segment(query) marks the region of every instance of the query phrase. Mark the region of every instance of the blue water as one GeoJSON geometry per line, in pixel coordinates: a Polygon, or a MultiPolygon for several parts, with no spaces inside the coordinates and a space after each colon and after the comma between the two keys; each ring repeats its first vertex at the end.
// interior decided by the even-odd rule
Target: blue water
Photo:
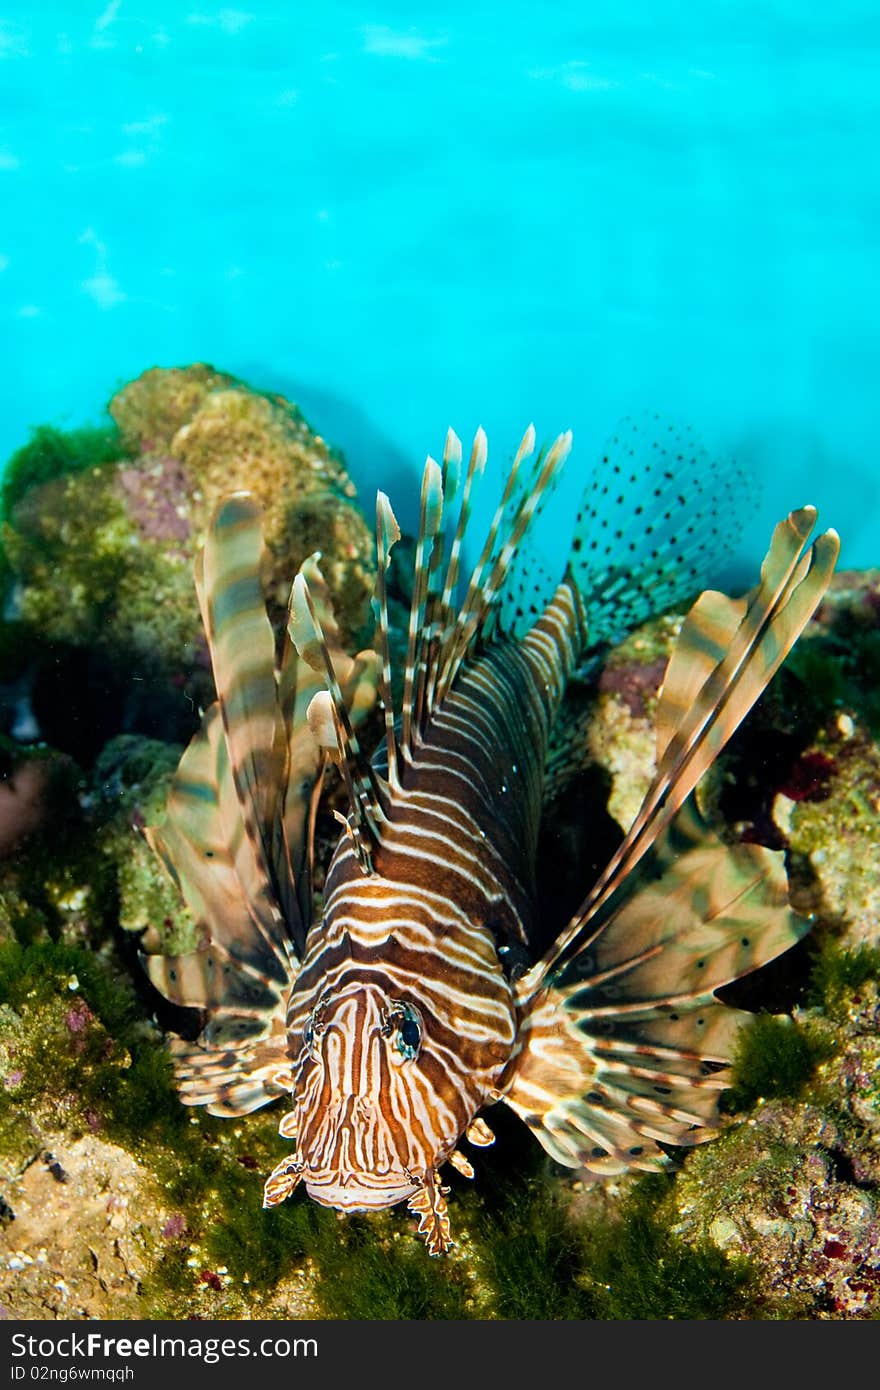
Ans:
{"type": "Polygon", "coordinates": [[[0,457],[21,444],[36,421],[72,426],[94,420],[117,385],[149,366],[203,360],[294,397],[318,429],[345,449],[354,478],[366,489],[386,485],[411,521],[403,480],[453,425],[466,436],[482,421],[501,465],[531,418],[544,438],[570,425],[584,465],[621,412],[652,407],[694,424],[714,450],[736,453],[758,476],[758,510],[743,546],[756,555],[770,520],[809,499],[844,536],[843,564],[880,564],[877,380],[879,303],[880,14],[875,2],[584,0],[579,3],[363,4],[329,0],[224,5],[117,0],[36,5],[15,0],[0,17],[0,317],[4,350],[0,398],[0,457]]]}

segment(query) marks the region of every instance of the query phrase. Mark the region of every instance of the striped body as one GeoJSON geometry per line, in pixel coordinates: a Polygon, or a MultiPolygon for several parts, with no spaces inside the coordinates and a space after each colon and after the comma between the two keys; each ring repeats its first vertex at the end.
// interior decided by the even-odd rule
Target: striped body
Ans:
{"type": "Polygon", "coordinates": [[[545,929],[534,887],[549,740],[569,677],[587,645],[610,639],[694,591],[704,558],[715,559],[732,492],[689,436],[652,424],[648,437],[630,420],[609,443],[583,494],[567,568],[536,597],[526,535],[571,448],[567,433],[533,461],[534,429],[526,431],[469,583],[460,574],[473,485],[486,463],[486,436],[479,430],[462,484],[460,442],[449,432],[442,466],[429,457],[423,473],[400,718],[394,719],[386,570],[400,532],[386,496],[377,496],[376,648],[350,657],[343,649],[317,555],[305,560],[293,582],[286,634],[278,648],[262,596],[260,511],[246,493],[227,498],[214,517],[195,575],[219,695],[172,780],[165,823],[147,832],[201,928],[199,948],[184,955],[145,957],[149,977],[169,1000],[203,1010],[205,1024],[196,1043],[173,1042],[181,1097],[218,1115],[240,1116],[287,1094],[292,1106],[278,1125],[283,1140],[296,1142],[264,1183],[264,1207],[288,1199],[301,1181],[315,1200],[344,1211],[378,1210],[405,1200],[432,1255],[452,1245],[440,1165],[474,1176],[457,1142],[493,1142],[479,1110],[499,1099],[521,1117],[552,1158],[591,1177],[665,1165],[667,1147],[711,1138],[743,1015],[719,1001],[714,991],[786,951],[810,925],[789,909],[783,855],[755,845],[727,845],[702,822],[689,795],[790,650],[828,585],[840,543],[831,531],[807,545],[816,510],[795,510],[776,526],[756,587],[738,601],[708,590],[691,606],[672,651],[656,713],[656,774],[621,844],[572,917],[537,961],[532,954],[545,929]],[[327,760],[339,767],[351,806],[326,877],[323,916],[313,918],[311,883],[315,813],[327,760]],[[384,707],[384,740],[368,760],[356,731],[378,698],[384,707]],[[449,526],[448,508],[461,483],[458,519],[449,526]],[[627,493],[640,477],[646,486],[637,505],[627,493]]]}
{"type": "Polygon", "coordinates": [[[303,1181],[316,1200],[345,1209],[381,1208],[409,1197],[418,1189],[411,1175],[425,1175],[445,1160],[480,1109],[490,1101],[517,1042],[516,1007],[504,957],[529,942],[535,911],[533,875],[548,735],[579,640],[573,590],[564,584],[538,624],[522,643],[500,642],[463,672],[402,773],[401,785],[391,793],[372,875],[364,876],[349,838],[343,835],[329,867],[323,920],[313,926],[287,1011],[295,1122],[303,1181]],[[393,1011],[403,1003],[417,1012],[421,1034],[417,1056],[405,1057],[396,1044],[393,1011]]]}

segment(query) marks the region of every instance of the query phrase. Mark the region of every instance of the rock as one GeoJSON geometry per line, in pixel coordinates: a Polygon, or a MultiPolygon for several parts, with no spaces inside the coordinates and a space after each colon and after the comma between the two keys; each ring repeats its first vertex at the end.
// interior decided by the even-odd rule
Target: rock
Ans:
{"type": "Polygon", "coordinates": [[[818,914],[837,923],[843,942],[854,947],[860,944],[880,946],[880,775],[880,749],[863,723],[854,724],[852,735],[834,737],[839,725],[832,726],[805,752],[802,763],[822,756],[826,763],[823,779],[814,792],[793,804],[788,819],[787,841],[792,853],[793,902],[802,911],[818,914]]]}
{"type": "Polygon", "coordinates": [[[50,468],[21,450],[11,464],[15,485],[7,488],[2,544],[14,579],[9,613],[29,640],[15,643],[23,655],[1,677],[25,699],[20,682],[26,673],[32,717],[43,737],[87,766],[110,736],[124,730],[185,740],[196,726],[198,708],[211,700],[211,682],[191,568],[216,503],[233,490],[250,489],[264,506],[267,553],[265,585],[273,617],[282,625],[292,579],[305,556],[319,549],[343,633],[349,638],[363,627],[373,582],[373,542],[341,459],[283,397],[262,395],[235,379],[198,364],[185,369],[153,369],[118,392],[109,405],[119,431],[92,431],[80,448],[53,457],[50,468]],[[96,450],[93,465],[83,451],[89,442],[96,450]]]}
{"type": "Polygon", "coordinates": [[[15,1218],[0,1233],[0,1298],[10,1316],[20,1319],[79,1319],[139,1317],[139,1288],[168,1215],[158,1199],[149,1175],[124,1149],[90,1134],[72,1141],[62,1133],[46,1133],[38,1156],[4,1187],[15,1218]]]}

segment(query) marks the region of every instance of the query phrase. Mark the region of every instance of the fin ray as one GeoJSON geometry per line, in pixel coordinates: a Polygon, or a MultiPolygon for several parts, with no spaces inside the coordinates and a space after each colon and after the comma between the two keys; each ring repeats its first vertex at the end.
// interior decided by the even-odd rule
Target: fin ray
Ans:
{"type": "MultiPolygon", "coordinates": [[[[632,827],[583,904],[543,958],[519,983],[520,997],[535,989],[567,957],[584,948],[590,925],[606,901],[618,890],[666,826],[757,699],[800,634],[827,589],[840,545],[836,533],[830,530],[816,540],[804,556],[801,552],[815,520],[815,509],[803,507],[778,525],[763,566],[760,585],[747,596],[744,609],[731,610],[723,619],[730,625],[732,612],[741,617],[731,642],[704,678],[696,698],[681,712],[679,723],[671,733],[672,705],[660,700],[662,751],[654,778],[632,827]]],[[[680,638],[685,656],[671,656],[673,697],[678,700],[687,683],[681,672],[681,662],[688,659],[705,612],[698,603],[685,620],[680,638]]]]}
{"type": "Polygon", "coordinates": [[[554,1159],[599,1175],[663,1164],[662,1144],[687,1145],[704,1142],[719,1123],[718,1098],[728,1083],[728,1069],[740,1024],[749,1016],[716,1000],[713,990],[775,957],[803,936],[810,924],[787,907],[787,886],[782,854],[753,845],[724,846],[688,805],[673,824],[657,852],[660,875],[605,917],[589,947],[524,1004],[520,1032],[524,1045],[501,1082],[502,1099],[524,1118],[554,1159]]]}

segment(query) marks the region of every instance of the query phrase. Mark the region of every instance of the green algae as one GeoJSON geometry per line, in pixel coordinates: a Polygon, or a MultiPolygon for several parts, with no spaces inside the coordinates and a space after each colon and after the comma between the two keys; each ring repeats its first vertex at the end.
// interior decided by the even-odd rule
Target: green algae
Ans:
{"type": "Polygon", "coordinates": [[[748,1310],[752,1278],[748,1260],[728,1257],[705,1236],[688,1242],[671,1229],[674,1179],[667,1175],[646,1175],[630,1182],[620,1201],[578,1216],[565,1185],[551,1179],[542,1159],[507,1174],[503,1207],[490,1212],[485,1205],[470,1217],[474,1244],[493,1317],[519,1319],[617,1319],[716,1318],[741,1316],[748,1310]]]}
{"type": "Polygon", "coordinates": [[[852,1001],[853,993],[869,980],[880,981],[880,948],[862,943],[850,949],[843,947],[832,938],[826,938],[817,950],[810,979],[809,1000],[813,1007],[822,1008],[827,1016],[840,1021],[847,1017],[852,1001]]]}
{"type": "Polygon", "coordinates": [[[96,793],[93,821],[100,829],[101,854],[114,873],[118,924],[125,932],[139,932],[151,927],[154,935],[148,949],[174,953],[194,950],[199,942],[197,932],[176,885],[137,827],[162,821],[170,784],[179,762],[182,747],[124,733],[106,744],[96,762],[93,777],[96,793]]]}
{"type": "Polygon", "coordinates": [[[880,877],[877,866],[877,846],[880,835],[880,748],[852,718],[834,741],[817,739],[813,749],[831,764],[827,784],[816,799],[801,799],[789,810],[787,835],[790,847],[790,868],[793,904],[800,911],[814,914],[835,927],[844,946],[876,943],[880,929],[880,877]]]}
{"type": "Polygon", "coordinates": [[[850,709],[862,718],[875,738],[880,732],[880,634],[876,627],[876,616],[872,610],[865,612],[842,604],[831,631],[799,642],[787,659],[785,669],[792,681],[801,684],[800,700],[812,709],[817,726],[835,708],[850,709]]]}
{"type": "Polygon", "coordinates": [[[16,504],[30,490],[64,475],[119,461],[130,452],[115,424],[79,428],[71,431],[63,431],[53,426],[45,424],[33,428],[30,439],[12,454],[6,465],[0,493],[0,517],[9,518],[16,504]]]}
{"type": "Polygon", "coordinates": [[[400,1230],[400,1222],[390,1215],[376,1218],[352,1218],[323,1225],[310,1253],[316,1265],[316,1293],[326,1317],[334,1318],[380,1320],[409,1319],[447,1320],[474,1317],[475,1299],[467,1265],[453,1257],[440,1260],[427,1258],[423,1243],[411,1230],[400,1230]]]}
{"type": "Polygon", "coordinates": [[[830,642],[815,639],[802,640],[787,659],[786,672],[799,683],[801,700],[806,700],[824,713],[844,703],[847,685],[837,652],[830,649],[830,642]]]}
{"type": "Polygon", "coordinates": [[[75,1130],[98,1127],[109,1136],[137,1148],[153,1133],[166,1131],[170,1115],[176,1129],[179,1103],[174,1087],[171,1062],[158,1036],[145,1039],[140,1010],[132,988],[99,956],[85,948],[56,941],[41,940],[25,946],[15,943],[0,944],[0,1000],[19,1015],[26,1026],[22,1081],[2,1099],[20,1109],[37,1105],[45,1088],[43,1071],[46,1055],[52,1055],[52,1103],[62,1094],[74,1098],[69,1119],[75,1130]]]}
{"type": "Polygon", "coordinates": [[[796,1097],[802,1094],[815,1074],[817,1066],[834,1052],[826,1032],[813,1024],[801,1023],[785,1015],[760,1014],[754,1017],[740,1029],[732,1066],[730,1087],[723,1106],[730,1113],[749,1109],[758,1099],[768,1097],[796,1097]]]}
{"type": "Polygon", "coordinates": [[[94,953],[79,947],[60,942],[39,941],[26,947],[12,942],[0,946],[0,999],[14,1008],[42,1006],[55,998],[60,988],[67,988],[71,979],[76,978],[89,1005],[110,1030],[123,1030],[137,1013],[134,996],[121,979],[112,980],[106,968],[94,953]]]}
{"type": "Polygon", "coordinates": [[[6,884],[0,892],[0,943],[13,942],[23,946],[27,946],[50,935],[50,924],[46,913],[35,907],[22,893],[18,887],[6,884]]]}
{"type": "Polygon", "coordinates": [[[53,864],[45,855],[52,838],[48,833],[35,835],[12,862],[7,861],[0,879],[0,939],[13,940],[24,946],[49,940],[97,944],[116,916],[113,867],[95,853],[86,836],[59,849],[59,862],[53,864]]]}
{"type": "Polygon", "coordinates": [[[12,853],[0,861],[0,941],[15,941],[25,946],[45,938],[60,940],[63,935],[97,940],[115,921],[116,903],[111,866],[95,841],[94,829],[79,803],[85,784],[81,771],[70,758],[58,756],[53,749],[38,746],[25,748],[0,738],[0,776],[7,778],[26,763],[35,762],[45,773],[40,794],[40,823],[15,845],[12,853]]]}
{"type": "Polygon", "coordinates": [[[17,503],[13,522],[3,530],[6,553],[22,586],[20,606],[22,620],[53,642],[112,651],[118,665],[133,661],[136,674],[146,658],[154,654],[169,660],[188,648],[195,631],[195,606],[190,569],[185,557],[172,551],[162,541],[139,535],[126,509],[124,498],[115,491],[115,470],[87,470],[27,489],[17,503]]]}
{"type": "Polygon", "coordinates": [[[542,1155],[518,1151],[501,1140],[502,1147],[493,1156],[494,1174],[478,1173],[477,1186],[466,1208],[467,1222],[493,1317],[562,1320],[592,1315],[584,1311],[585,1299],[577,1280],[583,1267],[584,1245],[581,1225],[574,1219],[561,1184],[548,1180],[547,1164],[542,1155]]]}
{"type": "Polygon", "coordinates": [[[686,1241],[671,1228],[672,1179],[662,1175],[649,1175],[639,1181],[622,1203],[619,1216],[591,1231],[587,1239],[588,1271],[580,1277],[595,1317],[606,1319],[715,1319],[748,1316],[754,1309],[754,1274],[747,1258],[728,1255],[706,1237],[686,1241]]]}
{"type": "Polygon", "coordinates": [[[144,1124],[150,1124],[157,1105],[156,1086],[146,1084],[161,1071],[171,1093],[170,1062],[131,1049],[136,1035],[138,1012],[133,993],[94,952],[58,941],[37,940],[26,946],[13,941],[0,944],[0,1001],[17,1019],[9,1054],[4,1058],[5,1085],[0,1090],[0,1148],[10,1160],[33,1144],[33,1134],[42,1126],[61,1127],[72,1136],[100,1129],[134,1142],[144,1124]],[[51,1091],[46,1091],[46,1058],[51,1058],[51,1091]]]}

